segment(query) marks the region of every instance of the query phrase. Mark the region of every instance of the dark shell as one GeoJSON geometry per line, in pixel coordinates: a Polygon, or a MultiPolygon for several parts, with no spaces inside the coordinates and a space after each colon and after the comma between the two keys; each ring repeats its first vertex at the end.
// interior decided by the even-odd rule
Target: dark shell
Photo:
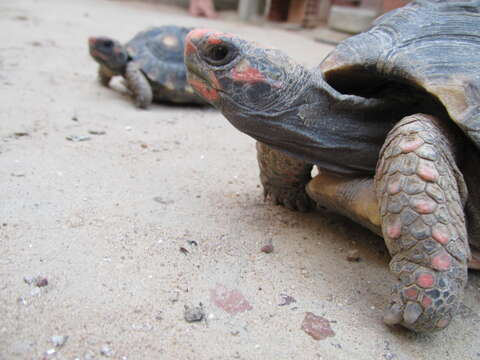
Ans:
{"type": "Polygon", "coordinates": [[[148,29],[139,33],[125,45],[129,55],[151,82],[154,92],[157,97],[165,97],[169,100],[176,100],[181,101],[185,96],[200,100],[194,93],[192,88],[188,84],[186,78],[186,69],[184,63],[184,44],[185,38],[191,28],[175,26],[162,26],[148,29]]]}
{"type": "Polygon", "coordinates": [[[433,0],[415,1],[404,7],[380,17],[369,31],[350,38],[340,44],[336,48],[322,63],[320,67],[326,79],[336,87],[348,91],[348,86],[363,86],[374,77],[402,82],[427,91],[443,104],[452,120],[480,147],[480,1],[433,0]]]}

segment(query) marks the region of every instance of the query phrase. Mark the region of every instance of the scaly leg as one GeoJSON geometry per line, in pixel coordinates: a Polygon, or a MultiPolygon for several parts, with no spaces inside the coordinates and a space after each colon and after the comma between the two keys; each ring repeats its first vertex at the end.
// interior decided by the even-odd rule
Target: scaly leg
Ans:
{"type": "Polygon", "coordinates": [[[103,66],[99,66],[98,71],[98,78],[100,83],[104,86],[108,87],[111,79],[114,76],[111,71],[106,68],[103,66]]]}
{"type": "Polygon", "coordinates": [[[142,108],[146,108],[152,103],[153,97],[152,89],[147,79],[144,75],[133,62],[129,62],[126,69],[125,78],[127,82],[127,87],[132,91],[135,103],[137,107],[142,108]]]}
{"type": "Polygon", "coordinates": [[[375,180],[377,196],[380,206],[383,236],[392,257],[390,265],[391,271],[400,279],[392,291],[391,301],[386,310],[384,319],[387,324],[400,324],[415,331],[431,331],[445,328],[450,322],[459,304],[467,279],[467,261],[470,255],[465,222],[464,205],[467,194],[465,182],[454,161],[454,143],[451,139],[450,132],[445,130],[441,122],[430,116],[419,114],[403,118],[389,134],[381,152],[375,180]]]}
{"type": "Polygon", "coordinates": [[[270,197],[275,204],[282,204],[289,209],[303,211],[307,211],[314,207],[314,203],[309,197],[306,192],[305,187],[311,178],[311,172],[313,165],[294,158],[286,154],[260,142],[257,142],[257,158],[260,170],[260,178],[263,185],[265,198],[270,197]]]}

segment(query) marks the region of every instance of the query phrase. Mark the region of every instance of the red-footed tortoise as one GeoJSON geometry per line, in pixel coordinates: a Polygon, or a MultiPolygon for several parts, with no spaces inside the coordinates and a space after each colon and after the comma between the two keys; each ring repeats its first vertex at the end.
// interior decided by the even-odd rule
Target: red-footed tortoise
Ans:
{"type": "Polygon", "coordinates": [[[343,41],[316,69],[308,70],[277,50],[265,48],[232,35],[205,29],[193,30],[186,39],[185,56],[189,81],[198,94],[218,108],[235,127],[256,139],[261,180],[266,196],[291,209],[308,210],[314,203],[337,211],[383,236],[392,258],[389,268],[398,278],[384,316],[385,323],[403,325],[415,331],[430,331],[446,328],[457,309],[467,281],[467,266],[479,269],[480,223],[479,149],[480,145],[480,1],[429,1],[413,2],[378,19],[370,30],[343,41]],[[312,166],[319,168],[319,175],[311,179],[312,166]]]}
{"type": "Polygon", "coordinates": [[[108,86],[113,76],[124,76],[126,85],[132,93],[136,106],[140,108],[147,108],[153,101],[186,104],[205,104],[205,101],[196,95],[186,79],[186,71],[183,59],[185,37],[191,29],[177,26],[162,26],[148,29],[139,33],[124,46],[118,41],[108,37],[89,37],[89,51],[94,60],[99,63],[99,80],[103,85],[108,86]]]}

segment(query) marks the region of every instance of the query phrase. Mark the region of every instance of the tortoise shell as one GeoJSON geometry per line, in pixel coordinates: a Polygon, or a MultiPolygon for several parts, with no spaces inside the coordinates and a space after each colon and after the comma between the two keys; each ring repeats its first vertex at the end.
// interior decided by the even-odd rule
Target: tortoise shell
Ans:
{"type": "Polygon", "coordinates": [[[126,44],[127,51],[131,60],[137,64],[140,70],[144,73],[151,83],[155,97],[164,100],[179,102],[189,101],[203,103],[203,101],[195,95],[193,90],[186,80],[186,69],[184,63],[184,45],[185,37],[191,29],[190,28],[175,26],[162,26],[148,29],[139,33],[126,44]]]}
{"type": "Polygon", "coordinates": [[[391,82],[407,84],[414,90],[423,90],[435,98],[445,109],[451,120],[480,148],[480,0],[468,1],[418,0],[379,18],[369,31],[352,37],[340,43],[319,66],[326,80],[340,92],[365,95],[391,82]]]}

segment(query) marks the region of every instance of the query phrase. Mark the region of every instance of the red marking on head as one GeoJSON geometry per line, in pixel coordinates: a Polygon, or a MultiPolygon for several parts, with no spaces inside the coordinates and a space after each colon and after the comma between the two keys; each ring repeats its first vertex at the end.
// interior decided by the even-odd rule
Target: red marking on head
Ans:
{"type": "Polygon", "coordinates": [[[423,288],[429,288],[433,286],[435,282],[435,279],[433,275],[429,273],[421,273],[417,278],[417,284],[423,288]]]}
{"type": "Polygon", "coordinates": [[[434,228],[432,231],[432,237],[438,242],[443,245],[448,243],[450,239],[450,238],[449,234],[444,232],[437,228],[434,228]]]}
{"type": "Polygon", "coordinates": [[[422,160],[419,165],[417,169],[417,174],[423,179],[427,181],[434,182],[438,179],[439,175],[437,170],[435,168],[431,163],[424,160],[422,160]]]}
{"type": "Polygon", "coordinates": [[[426,296],[424,296],[422,300],[422,304],[424,308],[426,308],[430,307],[432,303],[432,299],[430,297],[426,296]]]}
{"type": "Polygon", "coordinates": [[[451,262],[451,258],[448,254],[444,253],[434,257],[432,260],[432,267],[437,270],[442,271],[446,271],[450,268],[451,262]]]}
{"type": "Polygon", "coordinates": [[[418,213],[423,214],[431,214],[435,209],[437,205],[433,200],[418,199],[413,201],[412,201],[415,209],[418,213]]]}
{"type": "Polygon", "coordinates": [[[204,82],[199,80],[189,80],[189,82],[194,89],[204,98],[209,101],[214,101],[218,99],[218,94],[217,90],[212,87],[208,85],[204,82]]]}
{"type": "Polygon", "coordinates": [[[89,45],[94,46],[97,40],[95,37],[89,37],[88,39],[89,45]]]}
{"type": "Polygon", "coordinates": [[[386,233],[388,237],[392,239],[396,239],[400,237],[402,228],[402,224],[399,218],[396,218],[393,222],[388,225],[387,226],[386,233]]]}
{"type": "Polygon", "coordinates": [[[209,37],[207,42],[210,44],[215,45],[222,44],[223,42],[222,40],[212,35],[212,36],[209,37]]]}
{"type": "Polygon", "coordinates": [[[403,293],[405,297],[412,300],[416,300],[418,295],[418,290],[414,288],[406,288],[403,293]]]}
{"type": "Polygon", "coordinates": [[[184,52],[185,56],[188,56],[196,52],[197,50],[197,49],[190,40],[185,42],[185,47],[184,52]]]}
{"type": "Polygon", "coordinates": [[[249,83],[262,82],[266,80],[266,79],[263,75],[259,70],[252,67],[248,67],[245,69],[238,70],[237,68],[232,69],[231,74],[233,79],[237,81],[245,82],[249,83]]]}
{"type": "Polygon", "coordinates": [[[399,146],[403,153],[408,153],[414,151],[422,145],[423,145],[424,141],[420,138],[415,138],[414,140],[406,141],[401,142],[399,146]]]}

